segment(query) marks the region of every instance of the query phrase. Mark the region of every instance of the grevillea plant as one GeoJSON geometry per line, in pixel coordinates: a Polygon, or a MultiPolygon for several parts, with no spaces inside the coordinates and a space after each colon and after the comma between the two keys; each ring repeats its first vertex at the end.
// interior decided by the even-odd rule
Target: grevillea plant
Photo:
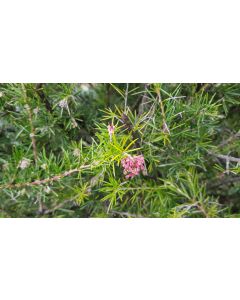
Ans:
{"type": "Polygon", "coordinates": [[[239,128],[240,102],[240,84],[62,84],[32,84],[0,84],[0,217],[236,217],[240,216],[240,158],[239,128]]]}

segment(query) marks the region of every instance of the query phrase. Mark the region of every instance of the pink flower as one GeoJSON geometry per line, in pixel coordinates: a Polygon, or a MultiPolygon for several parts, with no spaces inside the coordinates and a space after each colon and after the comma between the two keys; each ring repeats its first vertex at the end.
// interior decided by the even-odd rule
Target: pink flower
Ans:
{"type": "Polygon", "coordinates": [[[110,137],[110,141],[112,141],[112,134],[113,136],[115,129],[115,127],[112,123],[111,125],[109,124],[107,128],[108,128],[108,132],[110,137]]]}
{"type": "Polygon", "coordinates": [[[127,179],[132,178],[140,174],[140,172],[145,170],[145,163],[143,155],[139,155],[137,156],[128,156],[125,158],[121,160],[121,164],[124,170],[123,171],[124,174],[127,179]]]}

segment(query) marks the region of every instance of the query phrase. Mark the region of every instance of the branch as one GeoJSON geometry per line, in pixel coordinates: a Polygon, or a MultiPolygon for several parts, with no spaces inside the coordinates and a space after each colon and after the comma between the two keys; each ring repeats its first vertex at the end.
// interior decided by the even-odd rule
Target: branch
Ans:
{"type": "Polygon", "coordinates": [[[209,217],[208,214],[202,205],[198,203],[195,204],[195,205],[203,215],[207,218],[209,217]]]}
{"type": "Polygon", "coordinates": [[[219,154],[209,151],[208,150],[208,154],[209,154],[223,160],[228,161],[240,163],[240,158],[238,158],[226,155],[219,154]]]}
{"type": "Polygon", "coordinates": [[[30,137],[32,141],[33,153],[35,162],[36,164],[38,156],[37,153],[37,149],[35,135],[35,128],[33,124],[33,122],[32,111],[28,102],[27,94],[26,89],[23,83],[22,86],[22,87],[24,95],[24,100],[26,105],[26,109],[28,113],[29,123],[31,128],[31,132],[30,137]]]}
{"type": "Polygon", "coordinates": [[[238,132],[236,133],[231,136],[226,140],[222,142],[219,146],[220,147],[224,146],[232,142],[238,138],[240,138],[240,132],[238,132]]]}
{"type": "Polygon", "coordinates": [[[126,83],[125,98],[124,112],[126,115],[127,111],[127,105],[128,93],[128,89],[129,85],[130,84],[126,83]]]}
{"type": "Polygon", "coordinates": [[[140,102],[136,104],[138,107],[138,115],[142,115],[144,112],[145,109],[146,111],[146,106],[149,101],[148,97],[147,96],[147,89],[149,84],[145,83],[144,86],[144,91],[143,96],[139,99],[141,100],[137,102],[140,102]]]}
{"type": "Polygon", "coordinates": [[[163,121],[163,132],[169,134],[170,134],[170,131],[166,121],[166,117],[164,108],[160,92],[160,90],[158,87],[156,91],[158,98],[161,109],[163,121]]]}
{"type": "Polygon", "coordinates": [[[39,213],[45,215],[49,214],[53,214],[56,210],[63,208],[66,204],[71,203],[73,203],[73,200],[66,200],[61,203],[57,205],[51,209],[47,209],[42,211],[42,212],[39,213]]]}
{"type": "Polygon", "coordinates": [[[27,186],[36,186],[54,182],[55,181],[57,181],[65,177],[72,175],[73,173],[80,172],[81,170],[90,168],[97,165],[99,163],[97,162],[92,163],[94,164],[84,165],[83,165],[78,168],[73,169],[66,171],[62,173],[49,178],[41,179],[30,182],[19,183],[15,184],[7,184],[0,186],[0,191],[1,189],[10,188],[21,188],[27,186]]]}
{"type": "Polygon", "coordinates": [[[46,97],[43,90],[43,85],[45,84],[41,83],[37,83],[36,86],[36,92],[40,99],[44,104],[47,110],[51,113],[53,112],[53,109],[50,103],[46,97]]]}

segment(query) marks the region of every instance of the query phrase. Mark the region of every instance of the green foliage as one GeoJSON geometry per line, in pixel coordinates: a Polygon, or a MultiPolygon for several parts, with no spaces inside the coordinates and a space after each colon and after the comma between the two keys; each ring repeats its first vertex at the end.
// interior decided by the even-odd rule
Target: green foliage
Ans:
{"type": "Polygon", "coordinates": [[[240,84],[46,84],[27,84],[0,84],[0,217],[236,217],[240,216],[240,145],[239,141],[240,84]],[[121,163],[122,158],[143,154],[145,161],[145,170],[130,180],[125,177],[121,163]],[[114,126],[114,132],[109,132],[108,125],[114,126]]]}

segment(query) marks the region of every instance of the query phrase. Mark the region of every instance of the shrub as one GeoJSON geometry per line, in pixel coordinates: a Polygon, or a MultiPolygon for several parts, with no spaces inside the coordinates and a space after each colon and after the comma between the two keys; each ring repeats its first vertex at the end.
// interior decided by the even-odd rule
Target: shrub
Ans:
{"type": "Polygon", "coordinates": [[[0,213],[2,217],[236,217],[240,216],[240,158],[239,128],[240,102],[240,84],[79,84],[0,84],[0,91],[0,168],[0,213]]]}

